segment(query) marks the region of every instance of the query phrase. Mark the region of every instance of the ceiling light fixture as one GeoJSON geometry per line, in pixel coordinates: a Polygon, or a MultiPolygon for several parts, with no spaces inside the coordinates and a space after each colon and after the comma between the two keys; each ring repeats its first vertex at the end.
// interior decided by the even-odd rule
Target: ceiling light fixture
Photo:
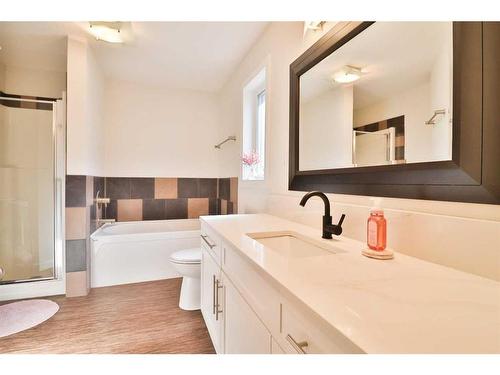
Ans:
{"type": "Polygon", "coordinates": [[[111,43],[123,43],[123,38],[120,30],[121,22],[89,22],[89,30],[92,35],[98,40],[105,41],[111,43]]]}
{"type": "Polygon", "coordinates": [[[324,21],[304,21],[306,31],[307,30],[312,30],[314,31],[321,30],[323,25],[326,22],[324,21]]]}
{"type": "Polygon", "coordinates": [[[335,82],[340,83],[351,83],[357,80],[361,77],[363,73],[362,69],[352,66],[346,65],[339,71],[335,73],[334,73],[332,77],[335,82]]]}

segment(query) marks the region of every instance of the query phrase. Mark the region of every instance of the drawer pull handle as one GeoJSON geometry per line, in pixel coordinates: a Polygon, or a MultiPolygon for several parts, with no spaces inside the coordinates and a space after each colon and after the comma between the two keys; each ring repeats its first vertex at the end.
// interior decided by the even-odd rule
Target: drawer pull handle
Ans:
{"type": "Polygon", "coordinates": [[[216,285],[215,292],[216,297],[215,310],[216,320],[217,322],[219,318],[219,314],[223,312],[223,310],[220,310],[219,295],[219,289],[222,289],[223,287],[220,283],[220,281],[216,279],[215,284],[216,285]]]}
{"type": "Polygon", "coordinates": [[[213,275],[213,313],[215,316],[216,312],[216,277],[217,276],[213,275]]]}
{"type": "Polygon", "coordinates": [[[297,353],[302,354],[306,354],[306,353],[304,349],[306,347],[308,347],[308,345],[307,341],[304,341],[298,342],[289,334],[287,334],[286,339],[297,352],[297,353]]]}
{"type": "Polygon", "coordinates": [[[211,244],[207,239],[208,237],[209,239],[209,237],[205,235],[201,235],[201,237],[204,241],[209,247],[211,249],[215,247],[216,246],[215,244],[211,244]]]}

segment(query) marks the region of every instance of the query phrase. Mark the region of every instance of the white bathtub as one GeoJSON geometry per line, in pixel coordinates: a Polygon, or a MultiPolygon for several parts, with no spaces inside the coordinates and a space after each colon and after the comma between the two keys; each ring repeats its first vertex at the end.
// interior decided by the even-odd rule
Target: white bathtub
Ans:
{"type": "Polygon", "coordinates": [[[103,226],[91,235],[91,287],[99,287],[171,278],[180,276],[174,269],[168,259],[173,252],[183,249],[200,247],[200,224],[198,219],[184,219],[182,220],[171,220],[128,222],[108,224],[103,226]]]}

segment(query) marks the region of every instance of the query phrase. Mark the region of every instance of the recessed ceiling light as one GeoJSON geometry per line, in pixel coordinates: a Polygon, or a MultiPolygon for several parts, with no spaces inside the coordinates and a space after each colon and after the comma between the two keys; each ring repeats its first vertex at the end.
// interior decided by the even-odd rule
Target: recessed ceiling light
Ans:
{"type": "Polygon", "coordinates": [[[343,67],[340,71],[334,73],[332,77],[335,82],[340,83],[350,83],[355,81],[362,77],[362,73],[363,75],[362,69],[348,65],[343,67]]]}
{"type": "Polygon", "coordinates": [[[92,35],[98,40],[105,41],[111,43],[123,43],[123,39],[122,35],[120,31],[120,22],[89,22],[89,30],[92,35]]]}

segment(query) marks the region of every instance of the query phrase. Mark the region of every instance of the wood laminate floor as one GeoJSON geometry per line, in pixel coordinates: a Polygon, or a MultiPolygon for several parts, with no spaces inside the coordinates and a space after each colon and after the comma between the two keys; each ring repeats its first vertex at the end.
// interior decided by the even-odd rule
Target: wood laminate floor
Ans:
{"type": "Polygon", "coordinates": [[[31,329],[0,339],[0,353],[215,353],[200,311],[183,311],[178,306],[181,278],[92,289],[89,295],[85,297],[67,298],[63,296],[47,297],[59,304],[60,310],[49,320],[31,329]]]}

